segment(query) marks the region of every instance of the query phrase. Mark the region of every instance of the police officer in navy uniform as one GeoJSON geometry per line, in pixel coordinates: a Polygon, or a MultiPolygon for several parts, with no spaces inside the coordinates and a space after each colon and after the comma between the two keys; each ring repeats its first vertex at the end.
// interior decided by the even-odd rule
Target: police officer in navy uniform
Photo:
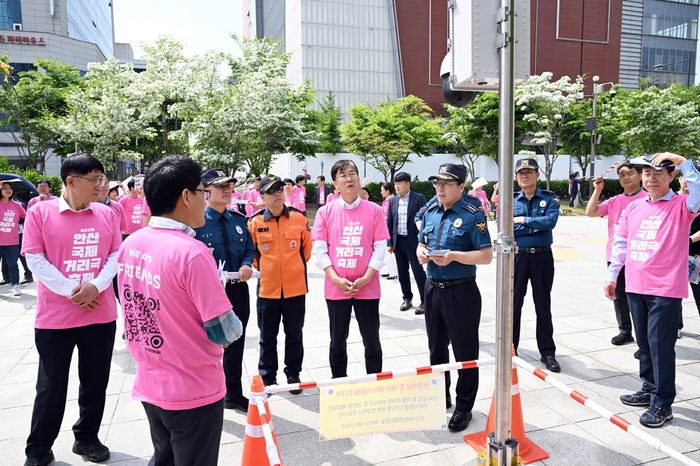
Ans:
{"type": "Polygon", "coordinates": [[[225,207],[231,202],[231,195],[236,179],[225,175],[224,170],[216,168],[206,171],[201,177],[208,203],[205,213],[205,226],[195,229],[197,239],[206,244],[212,253],[217,264],[224,263],[224,270],[230,272],[239,272],[240,278],[226,280],[225,290],[234,312],[242,323],[243,331],[242,336],[224,350],[223,363],[226,380],[226,394],[224,400],[224,408],[247,412],[249,401],[243,394],[241,381],[243,352],[245,344],[245,332],[250,313],[249,290],[247,282],[253,273],[252,266],[254,254],[254,246],[248,230],[246,217],[237,210],[225,207]]]}
{"type": "MultiPolygon", "coordinates": [[[[479,353],[479,327],[481,312],[481,296],[475,280],[477,264],[489,264],[492,259],[491,239],[487,229],[481,201],[473,196],[463,196],[467,169],[462,165],[444,164],[439,167],[439,173],[429,178],[435,186],[438,200],[424,213],[419,236],[419,243],[416,253],[421,264],[427,264],[427,280],[425,286],[425,318],[430,354],[430,365],[449,363],[448,346],[451,342],[456,361],[477,360],[479,353]]],[[[479,378],[478,369],[458,370],[459,375],[456,387],[456,406],[448,427],[453,433],[467,429],[478,388],[479,378]]],[[[447,407],[452,406],[449,392],[450,382],[450,372],[445,372],[447,407]]]]}
{"type": "Polygon", "coordinates": [[[516,161],[515,178],[522,191],[514,193],[513,213],[514,217],[514,235],[518,250],[514,260],[513,327],[513,343],[516,351],[519,343],[522,305],[527,291],[528,280],[531,282],[536,315],[536,337],[541,360],[551,372],[559,372],[561,368],[555,357],[556,348],[553,337],[553,328],[551,310],[551,293],[554,277],[554,262],[551,247],[553,241],[552,232],[558,220],[560,205],[560,198],[555,192],[537,189],[537,180],[539,176],[539,168],[535,159],[527,158],[516,161]]]}

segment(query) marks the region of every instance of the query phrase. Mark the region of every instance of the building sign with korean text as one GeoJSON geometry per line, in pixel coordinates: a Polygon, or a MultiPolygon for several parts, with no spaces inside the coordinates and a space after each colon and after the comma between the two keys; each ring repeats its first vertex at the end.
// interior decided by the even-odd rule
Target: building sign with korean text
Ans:
{"type": "Polygon", "coordinates": [[[24,35],[0,35],[0,43],[6,43],[22,45],[30,45],[45,46],[46,44],[45,40],[41,37],[30,36],[24,35]]]}

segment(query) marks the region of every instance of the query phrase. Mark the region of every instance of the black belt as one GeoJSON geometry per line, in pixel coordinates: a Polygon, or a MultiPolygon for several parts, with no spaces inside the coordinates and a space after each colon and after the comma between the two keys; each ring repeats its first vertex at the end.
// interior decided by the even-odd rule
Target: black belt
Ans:
{"type": "Polygon", "coordinates": [[[428,279],[430,283],[437,287],[442,289],[451,287],[467,283],[475,280],[475,275],[463,279],[459,279],[443,281],[428,279]]]}
{"type": "Polygon", "coordinates": [[[397,236],[399,237],[406,238],[409,236],[407,235],[398,234],[397,232],[397,236]]]}
{"type": "Polygon", "coordinates": [[[518,252],[530,253],[531,254],[547,252],[551,251],[551,246],[546,246],[548,247],[530,248],[520,247],[518,248],[518,252]]]}

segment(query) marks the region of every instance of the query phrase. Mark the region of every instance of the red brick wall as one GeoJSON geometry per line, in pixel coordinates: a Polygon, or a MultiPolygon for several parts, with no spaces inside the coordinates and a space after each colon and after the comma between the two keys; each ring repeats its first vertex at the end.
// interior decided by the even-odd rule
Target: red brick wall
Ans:
{"type": "Polygon", "coordinates": [[[441,62],[447,52],[447,38],[448,34],[447,15],[447,0],[395,0],[402,68],[406,95],[413,94],[423,99],[437,114],[444,114],[442,92],[442,81],[439,75],[441,62]]]}
{"type": "MultiPolygon", "coordinates": [[[[565,75],[573,79],[578,75],[586,75],[586,94],[592,93],[592,76],[599,75],[602,82],[618,82],[619,72],[622,0],[611,0],[610,11],[610,36],[607,44],[598,44],[556,39],[557,0],[531,0],[531,73],[538,74],[547,71],[552,71],[554,81],[565,75]]],[[[560,0],[560,19],[559,37],[564,38],[602,41],[606,40],[608,20],[608,0],[560,0]]]]}

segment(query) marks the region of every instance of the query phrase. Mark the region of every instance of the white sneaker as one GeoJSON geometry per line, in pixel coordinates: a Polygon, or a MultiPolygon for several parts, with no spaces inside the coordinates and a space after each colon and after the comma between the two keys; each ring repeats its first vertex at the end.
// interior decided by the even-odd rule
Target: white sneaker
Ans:
{"type": "Polygon", "coordinates": [[[13,288],[13,296],[21,296],[22,294],[21,287],[18,285],[14,285],[13,288]]]}

